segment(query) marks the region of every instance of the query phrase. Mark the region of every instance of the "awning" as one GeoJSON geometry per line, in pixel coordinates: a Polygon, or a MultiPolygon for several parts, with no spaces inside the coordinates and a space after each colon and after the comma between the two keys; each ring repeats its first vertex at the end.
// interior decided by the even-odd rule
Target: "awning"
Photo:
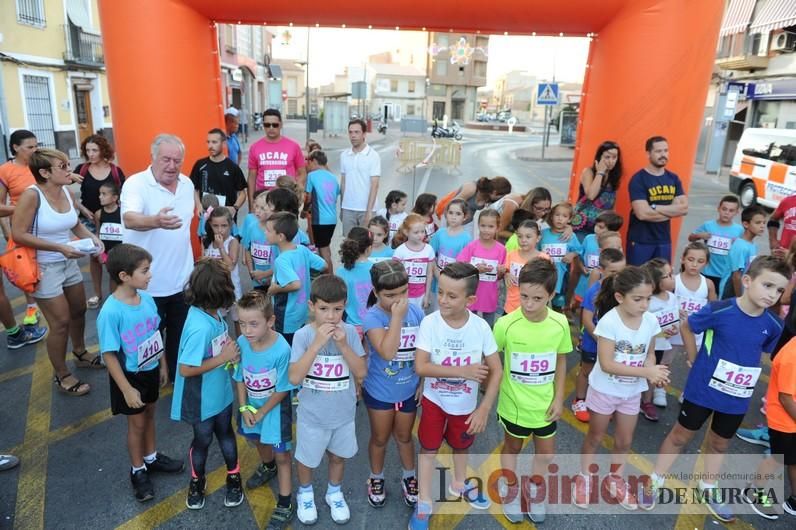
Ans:
{"type": "Polygon", "coordinates": [[[730,0],[729,4],[725,12],[722,22],[719,36],[722,37],[732,34],[741,33],[745,31],[750,22],[751,16],[755,6],[755,0],[730,0]]]}
{"type": "Polygon", "coordinates": [[[766,33],[778,29],[796,24],[796,3],[792,0],[769,0],[765,3],[761,2],[759,7],[750,26],[750,33],[754,34],[761,33],[766,33]]]}
{"type": "Polygon", "coordinates": [[[69,18],[73,24],[85,30],[90,31],[92,28],[86,2],[82,0],[67,0],[67,13],[69,18]]]}

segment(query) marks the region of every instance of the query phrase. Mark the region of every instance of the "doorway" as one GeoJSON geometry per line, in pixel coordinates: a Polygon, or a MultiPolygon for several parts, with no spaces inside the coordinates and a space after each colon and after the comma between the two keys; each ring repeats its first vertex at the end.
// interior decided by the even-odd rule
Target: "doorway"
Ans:
{"type": "Polygon", "coordinates": [[[432,109],[432,119],[437,120],[442,120],[445,114],[446,104],[444,101],[434,101],[432,109]]]}
{"type": "Polygon", "coordinates": [[[92,85],[74,85],[75,112],[76,117],[78,140],[78,144],[82,145],[83,140],[94,134],[93,122],[91,108],[91,93],[92,85]]]}

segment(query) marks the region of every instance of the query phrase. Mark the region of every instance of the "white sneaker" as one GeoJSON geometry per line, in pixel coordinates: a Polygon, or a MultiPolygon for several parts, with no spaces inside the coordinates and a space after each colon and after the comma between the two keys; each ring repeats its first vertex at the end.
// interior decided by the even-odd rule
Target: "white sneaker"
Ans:
{"type": "Polygon", "coordinates": [[[504,515],[509,522],[513,524],[522,523],[524,515],[522,511],[521,500],[521,492],[518,484],[513,485],[513,490],[510,495],[509,487],[506,483],[506,479],[502,478],[498,487],[498,492],[501,498],[502,499],[509,499],[511,495],[514,495],[512,499],[502,501],[502,510],[504,515]]]}
{"type": "Polygon", "coordinates": [[[346,524],[350,519],[350,510],[344,498],[342,491],[337,491],[337,492],[325,495],[325,500],[330,509],[333,521],[338,524],[346,524]]]}
{"type": "Polygon", "coordinates": [[[539,524],[544,522],[546,517],[546,513],[545,500],[543,499],[539,502],[535,502],[538,492],[538,486],[532,480],[529,486],[529,511],[527,514],[528,518],[535,524],[539,524]],[[534,503],[530,501],[534,499],[534,503]]]}
{"type": "Polygon", "coordinates": [[[296,514],[300,522],[305,525],[311,525],[316,523],[318,518],[317,509],[315,504],[314,491],[304,492],[305,493],[297,492],[296,500],[297,508],[296,514]]]}
{"type": "Polygon", "coordinates": [[[657,387],[653,389],[653,404],[664,409],[667,405],[667,396],[666,392],[664,388],[657,388],[657,387]]]}

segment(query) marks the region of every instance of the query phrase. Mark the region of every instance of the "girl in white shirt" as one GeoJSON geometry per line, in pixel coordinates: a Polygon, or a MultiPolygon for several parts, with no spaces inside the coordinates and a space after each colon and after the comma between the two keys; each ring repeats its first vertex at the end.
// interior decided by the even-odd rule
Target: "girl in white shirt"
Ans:
{"type": "Polygon", "coordinates": [[[431,289],[430,289],[433,277],[433,271],[428,268],[435,262],[435,253],[432,247],[424,242],[426,234],[425,229],[426,221],[422,216],[415,214],[409,214],[402,224],[393,241],[394,252],[393,259],[401,262],[404,266],[409,277],[409,302],[416,305],[422,309],[428,308],[430,303],[431,289]]]}

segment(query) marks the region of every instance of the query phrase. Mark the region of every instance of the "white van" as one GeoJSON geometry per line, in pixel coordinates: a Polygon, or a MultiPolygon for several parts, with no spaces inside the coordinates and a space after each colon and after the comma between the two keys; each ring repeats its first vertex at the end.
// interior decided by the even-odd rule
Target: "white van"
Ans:
{"type": "Polygon", "coordinates": [[[742,208],[757,203],[769,208],[775,209],[781,200],[796,193],[796,129],[781,129],[749,128],[743,132],[734,157],[729,178],[729,190],[739,196],[742,208]]]}

